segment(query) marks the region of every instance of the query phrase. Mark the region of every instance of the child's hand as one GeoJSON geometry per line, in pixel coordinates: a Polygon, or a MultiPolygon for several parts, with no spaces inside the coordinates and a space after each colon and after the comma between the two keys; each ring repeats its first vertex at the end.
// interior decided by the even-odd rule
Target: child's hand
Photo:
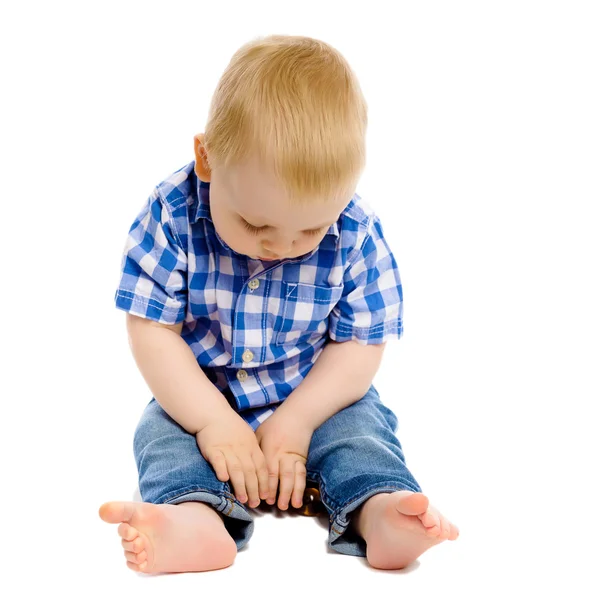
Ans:
{"type": "Polygon", "coordinates": [[[282,510],[287,510],[291,497],[291,505],[299,509],[302,505],[304,492],[306,484],[306,466],[308,451],[314,430],[307,425],[282,413],[275,412],[259,426],[255,433],[259,444],[265,456],[269,477],[269,493],[267,501],[272,505],[275,501],[279,480],[281,480],[280,486],[278,507],[282,510]]]}
{"type": "Polygon", "coordinates": [[[212,421],[196,434],[196,441],[202,455],[213,467],[219,480],[224,481],[230,480],[239,501],[243,503],[249,502],[249,506],[254,507],[259,506],[261,498],[266,500],[268,493],[268,474],[264,455],[260,448],[253,430],[234,410],[222,412],[212,421]]]}

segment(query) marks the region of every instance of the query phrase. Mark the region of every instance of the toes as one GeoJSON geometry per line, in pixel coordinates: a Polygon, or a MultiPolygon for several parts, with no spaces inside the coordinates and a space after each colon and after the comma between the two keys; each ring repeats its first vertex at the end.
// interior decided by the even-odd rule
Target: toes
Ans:
{"type": "Polygon", "coordinates": [[[146,551],[142,551],[140,554],[127,551],[124,551],[124,554],[127,561],[136,564],[143,564],[147,559],[147,555],[146,551]]]}
{"type": "Polygon", "coordinates": [[[132,563],[134,562],[126,561],[126,566],[132,570],[138,572],[145,572],[147,569],[148,564],[147,561],[144,562],[140,564],[132,563]]]}
{"type": "Polygon", "coordinates": [[[421,521],[426,528],[430,528],[436,526],[439,528],[440,524],[440,519],[438,514],[430,509],[418,516],[421,521]]]}
{"type": "Polygon", "coordinates": [[[442,531],[446,536],[446,539],[453,540],[458,537],[458,528],[448,519],[440,515],[440,523],[442,531]]]}
{"type": "Polygon", "coordinates": [[[449,521],[445,518],[441,517],[440,521],[440,525],[441,533],[440,535],[441,539],[445,540],[449,539],[451,531],[451,525],[449,521]]]}
{"type": "Polygon", "coordinates": [[[441,532],[440,528],[437,524],[433,526],[428,528],[426,528],[426,535],[431,538],[437,538],[440,536],[440,532],[441,532]]]}
{"type": "Polygon", "coordinates": [[[121,523],[117,530],[118,534],[126,541],[133,541],[137,536],[138,538],[139,532],[135,528],[131,526],[127,523],[121,523]]]}
{"type": "Polygon", "coordinates": [[[144,542],[140,535],[132,541],[128,541],[123,539],[121,543],[124,549],[135,553],[138,553],[145,549],[144,546],[144,542]]]}
{"type": "Polygon", "coordinates": [[[441,515],[438,520],[438,523],[430,527],[426,527],[426,536],[433,538],[439,537],[440,541],[449,540],[454,540],[458,538],[459,534],[458,528],[441,515]]]}
{"type": "Polygon", "coordinates": [[[127,561],[126,566],[130,569],[136,572],[142,572],[144,567],[148,564],[146,563],[142,564],[144,565],[138,565],[138,564],[127,561]]]}
{"type": "Polygon", "coordinates": [[[423,513],[427,510],[429,503],[429,499],[424,494],[417,492],[403,491],[393,492],[397,499],[396,507],[399,512],[406,515],[413,516],[417,516],[423,513]]]}
{"type": "Polygon", "coordinates": [[[135,510],[135,505],[139,503],[113,501],[115,502],[108,502],[102,505],[99,510],[99,515],[102,520],[109,523],[129,522],[133,517],[135,510]]]}

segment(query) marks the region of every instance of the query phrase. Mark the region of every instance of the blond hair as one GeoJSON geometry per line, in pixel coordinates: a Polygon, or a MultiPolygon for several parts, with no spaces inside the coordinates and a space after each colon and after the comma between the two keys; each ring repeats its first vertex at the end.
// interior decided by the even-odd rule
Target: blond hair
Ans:
{"type": "Polygon", "coordinates": [[[271,169],[286,188],[292,201],[327,199],[337,192],[355,185],[365,165],[365,138],[367,123],[367,106],[356,77],[344,57],[325,42],[302,36],[273,35],[256,39],[242,46],[234,55],[220,79],[212,99],[204,139],[210,168],[235,165],[252,156],[257,156],[261,164],[271,169]]]}

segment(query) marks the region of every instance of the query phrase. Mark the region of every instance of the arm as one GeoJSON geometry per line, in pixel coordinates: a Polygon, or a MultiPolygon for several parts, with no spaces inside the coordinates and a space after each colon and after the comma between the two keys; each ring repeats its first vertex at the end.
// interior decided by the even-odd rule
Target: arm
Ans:
{"type": "Polygon", "coordinates": [[[274,415],[291,421],[298,420],[310,425],[313,431],[333,415],[362,398],[369,388],[380,364],[385,343],[364,345],[353,341],[341,342],[329,341],[324,348],[306,377],[277,409],[274,415]]]}
{"type": "Polygon", "coordinates": [[[355,251],[344,273],[344,289],[342,297],[331,312],[328,326],[329,340],[307,376],[278,408],[273,416],[291,414],[303,419],[316,428],[333,415],[363,397],[369,388],[380,364],[385,344],[388,339],[400,337],[402,333],[402,317],[403,313],[401,281],[396,262],[384,236],[379,218],[373,215],[365,228],[355,241],[355,251]]]}
{"type": "Polygon", "coordinates": [[[268,491],[268,477],[263,455],[252,427],[233,409],[217,387],[210,382],[187,343],[181,336],[182,326],[187,310],[189,290],[188,283],[189,222],[186,202],[169,204],[156,187],[130,229],[121,266],[121,277],[115,298],[117,307],[126,311],[130,345],[138,368],[159,404],[172,419],[195,438],[202,457],[210,463],[220,481],[230,481],[239,501],[244,503],[248,497],[255,507],[268,491]]]}
{"type": "Polygon", "coordinates": [[[232,410],[225,397],[212,383],[199,366],[190,348],[181,336],[182,324],[166,325],[127,313],[127,327],[130,346],[138,368],[157,401],[166,412],[189,433],[194,435],[207,424],[208,419],[220,411],[228,412],[232,410]]]}

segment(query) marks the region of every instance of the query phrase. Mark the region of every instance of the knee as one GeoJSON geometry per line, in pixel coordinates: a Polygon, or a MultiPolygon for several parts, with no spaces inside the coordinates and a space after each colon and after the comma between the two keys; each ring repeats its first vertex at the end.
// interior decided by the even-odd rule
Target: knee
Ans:
{"type": "Polygon", "coordinates": [[[179,433],[180,428],[167,414],[154,399],[146,407],[135,429],[133,437],[134,452],[138,453],[151,443],[166,437],[171,437],[175,434],[179,433]]]}

